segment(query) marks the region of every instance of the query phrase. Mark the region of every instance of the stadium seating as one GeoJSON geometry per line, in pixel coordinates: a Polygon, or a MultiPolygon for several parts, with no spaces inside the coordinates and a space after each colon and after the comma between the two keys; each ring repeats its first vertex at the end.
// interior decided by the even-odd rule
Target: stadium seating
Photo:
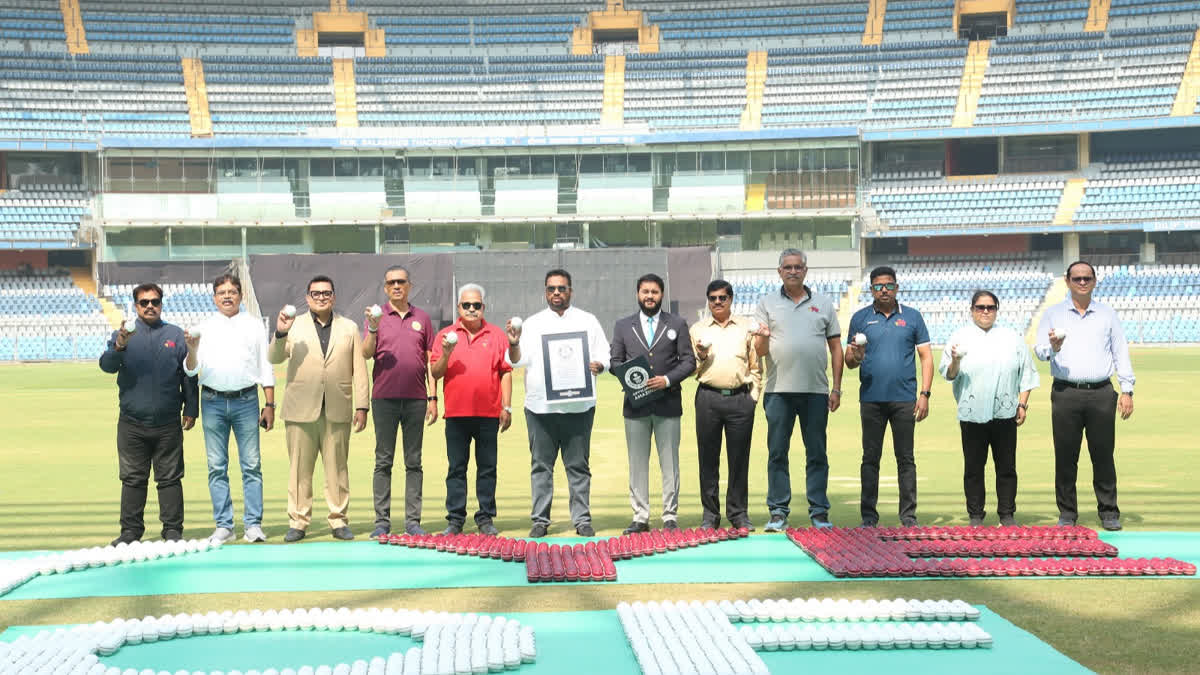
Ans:
{"type": "Polygon", "coordinates": [[[693,127],[737,127],[746,99],[746,52],[731,50],[698,55],[674,53],[631,55],[626,57],[624,100],[625,121],[646,123],[653,129],[673,129],[693,127]]]}
{"type": "Polygon", "coordinates": [[[72,245],[82,216],[89,211],[89,198],[82,185],[22,183],[18,189],[10,190],[0,194],[0,248],[60,248],[72,245]]]}
{"type": "Polygon", "coordinates": [[[11,270],[0,271],[0,361],[85,359],[98,358],[111,331],[96,298],[85,293],[72,283],[65,270],[53,268],[22,273],[11,270]]]}
{"type": "Polygon", "coordinates": [[[1121,266],[1098,266],[1096,270],[1098,281],[1094,296],[1114,308],[1120,317],[1127,339],[1132,342],[1152,344],[1200,342],[1200,310],[1194,301],[1200,294],[1200,265],[1125,265],[1121,266]]]}
{"type": "MultiPolygon", "coordinates": [[[[958,260],[951,262],[936,262],[913,259],[909,261],[888,260],[889,264],[896,270],[900,302],[921,311],[933,344],[943,344],[955,330],[971,321],[969,308],[971,297],[976,290],[989,290],[997,296],[1001,305],[996,323],[1011,327],[1022,335],[1026,332],[1053,279],[1040,260],[1028,259],[1007,260],[994,257],[958,260]]],[[[865,274],[861,283],[860,305],[864,306],[872,302],[868,279],[865,274]]]]}
{"type": "Polygon", "coordinates": [[[223,135],[299,135],[314,127],[334,127],[335,117],[332,60],[324,57],[206,56],[203,61],[213,133],[223,135]]]}
{"type": "Polygon", "coordinates": [[[1099,178],[1088,181],[1083,201],[1075,216],[1076,222],[1087,222],[1123,220],[1179,219],[1200,217],[1200,152],[1181,152],[1168,154],[1131,153],[1112,155],[1099,158],[1102,163],[1099,178]]]}
{"type": "Polygon", "coordinates": [[[1061,177],[1028,175],[1021,175],[968,181],[930,179],[910,182],[898,181],[877,182],[867,197],[880,221],[892,228],[909,229],[989,225],[1048,224],[1053,221],[1065,182],[1061,177]]]}
{"type": "Polygon", "coordinates": [[[1089,0],[1016,0],[1016,10],[1015,23],[1019,25],[1026,24],[1039,24],[1070,21],[1082,24],[1088,15],[1089,0]]]}
{"type": "Polygon", "coordinates": [[[19,9],[12,7],[0,8],[0,40],[64,40],[63,18],[57,0],[34,0],[21,2],[19,9]]]}
{"type": "MultiPolygon", "coordinates": [[[[191,326],[199,323],[216,311],[211,286],[206,283],[167,283],[159,285],[163,288],[163,320],[186,329],[191,326]]],[[[133,301],[132,292],[135,284],[104,285],[101,292],[111,299],[114,304],[125,309],[126,313],[131,315],[133,311],[133,301]]]]}
{"type": "MultiPolygon", "coordinates": [[[[802,36],[831,36],[862,33],[867,9],[867,2],[830,2],[826,3],[806,3],[801,6],[755,6],[761,3],[732,3],[715,9],[678,11],[650,11],[649,21],[659,26],[665,40],[755,39],[760,38],[802,36]]],[[[676,8],[681,3],[670,3],[676,8]]],[[[642,5],[649,5],[654,3],[636,3],[642,5]]]]}
{"type": "Polygon", "coordinates": [[[891,0],[886,7],[884,30],[885,35],[899,31],[928,30],[946,30],[953,25],[954,0],[891,0]]]}
{"type": "MultiPolygon", "coordinates": [[[[778,293],[782,283],[776,272],[756,274],[733,274],[727,279],[733,287],[735,301],[732,310],[733,315],[752,317],[761,297],[773,293],[778,293]]],[[[851,279],[832,273],[809,273],[804,283],[814,291],[832,299],[835,309],[840,307],[841,301],[850,285],[851,279]]]]}

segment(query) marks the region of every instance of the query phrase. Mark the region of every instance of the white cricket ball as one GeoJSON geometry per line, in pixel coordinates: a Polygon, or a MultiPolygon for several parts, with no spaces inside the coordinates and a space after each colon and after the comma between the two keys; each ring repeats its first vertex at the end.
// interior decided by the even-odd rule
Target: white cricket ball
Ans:
{"type": "Polygon", "coordinates": [[[708,349],[711,345],[710,341],[706,338],[702,338],[697,339],[697,346],[701,348],[708,349]]]}
{"type": "Polygon", "coordinates": [[[954,345],[954,350],[955,354],[961,357],[965,357],[968,353],[968,349],[966,345],[960,344],[954,345]]]}
{"type": "Polygon", "coordinates": [[[192,327],[187,330],[187,336],[193,338],[200,338],[202,334],[202,328],[198,325],[192,327]]]}
{"type": "Polygon", "coordinates": [[[448,344],[452,345],[458,343],[458,338],[457,333],[453,332],[449,332],[444,337],[444,341],[448,344]]]}
{"type": "Polygon", "coordinates": [[[868,342],[867,336],[863,333],[857,333],[854,337],[854,343],[858,346],[865,346],[868,342]]]}
{"type": "Polygon", "coordinates": [[[374,304],[369,308],[370,316],[373,318],[379,318],[382,316],[383,312],[382,308],[378,304],[374,304]]]}
{"type": "Polygon", "coordinates": [[[522,318],[514,316],[510,320],[510,325],[512,329],[520,329],[523,323],[522,318]]]}
{"type": "Polygon", "coordinates": [[[285,316],[289,318],[293,318],[296,316],[297,310],[295,306],[290,304],[288,304],[283,307],[282,312],[285,316]]]}
{"type": "Polygon", "coordinates": [[[137,328],[136,320],[131,319],[124,321],[123,327],[126,333],[132,334],[136,332],[137,328]]]}
{"type": "Polygon", "coordinates": [[[760,329],[760,325],[758,321],[754,319],[750,319],[748,325],[748,329],[750,333],[757,333],[760,329]]]}
{"type": "Polygon", "coordinates": [[[1061,339],[1066,339],[1068,332],[1066,328],[1055,328],[1052,332],[1056,338],[1061,339]]]}

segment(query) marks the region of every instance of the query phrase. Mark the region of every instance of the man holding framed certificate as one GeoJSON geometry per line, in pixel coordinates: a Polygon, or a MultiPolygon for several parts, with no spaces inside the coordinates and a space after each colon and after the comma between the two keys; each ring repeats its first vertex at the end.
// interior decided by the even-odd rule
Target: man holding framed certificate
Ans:
{"type": "Polygon", "coordinates": [[[529,537],[544,537],[548,532],[553,494],[554,466],[560,451],[568,481],[571,517],[577,533],[583,536],[594,536],[590,512],[590,437],[595,414],[596,388],[595,375],[603,372],[605,365],[597,359],[609,353],[609,344],[596,317],[571,305],[571,275],[563,269],[553,269],[545,275],[545,295],[548,307],[522,322],[510,320],[505,327],[510,346],[506,357],[512,366],[525,368],[525,413],[531,456],[532,526],[529,537]]]}
{"type": "Polygon", "coordinates": [[[662,278],[653,273],[644,275],[636,281],[636,297],[640,311],[616,321],[611,352],[611,371],[621,380],[625,393],[623,412],[629,464],[629,488],[633,519],[625,534],[649,531],[649,468],[650,444],[652,435],[657,446],[662,480],[662,520],[664,529],[677,529],[679,479],[678,460],[682,412],[680,383],[695,371],[696,363],[686,320],[661,309],[665,290],[662,278]]]}

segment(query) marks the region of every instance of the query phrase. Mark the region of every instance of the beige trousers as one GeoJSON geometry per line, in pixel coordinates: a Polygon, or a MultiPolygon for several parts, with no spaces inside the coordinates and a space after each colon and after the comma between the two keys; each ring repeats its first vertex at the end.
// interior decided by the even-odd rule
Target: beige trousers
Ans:
{"type": "Polygon", "coordinates": [[[306,531],[311,521],[313,496],[312,488],[313,474],[317,456],[321,455],[325,479],[325,496],[329,512],[328,521],[331,528],[348,526],[347,515],[349,500],[348,451],[351,423],[329,423],[323,413],[316,421],[308,423],[286,422],[286,439],[289,456],[288,511],[289,527],[306,531]]]}

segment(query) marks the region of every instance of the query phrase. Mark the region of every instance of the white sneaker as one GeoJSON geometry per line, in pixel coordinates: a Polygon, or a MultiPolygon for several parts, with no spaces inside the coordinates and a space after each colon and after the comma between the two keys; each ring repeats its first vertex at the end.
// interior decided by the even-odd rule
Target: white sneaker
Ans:
{"type": "Polygon", "coordinates": [[[231,528],[217,527],[209,538],[210,543],[217,546],[233,541],[235,537],[234,533],[231,528]]]}
{"type": "Polygon", "coordinates": [[[246,527],[244,535],[244,540],[251,543],[267,541],[267,537],[259,525],[246,527]]]}

